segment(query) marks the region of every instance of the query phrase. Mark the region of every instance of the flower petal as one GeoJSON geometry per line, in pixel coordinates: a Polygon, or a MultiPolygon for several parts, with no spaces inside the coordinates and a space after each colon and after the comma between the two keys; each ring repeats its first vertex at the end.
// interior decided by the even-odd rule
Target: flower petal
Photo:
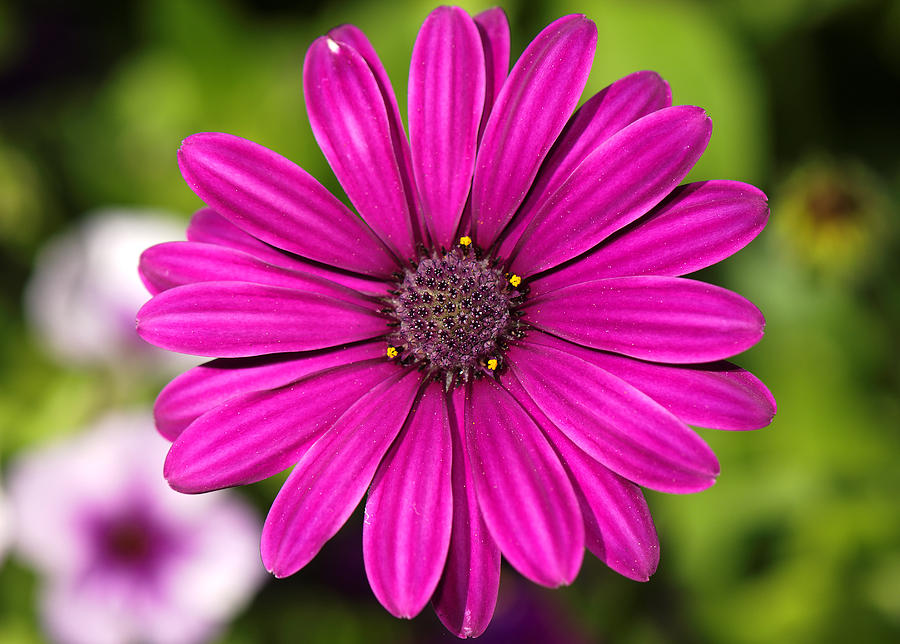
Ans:
{"type": "Polygon", "coordinates": [[[447,407],[441,386],[436,382],[426,387],[408,422],[376,472],[366,505],[363,533],[363,551],[366,572],[374,594],[390,613],[397,617],[411,618],[420,612],[433,594],[445,565],[450,537],[453,508],[451,484],[452,449],[447,407]]]}
{"type": "Polygon", "coordinates": [[[703,153],[711,133],[711,121],[702,109],[691,106],[677,106],[661,109],[641,118],[606,140],[579,165],[535,214],[532,223],[523,234],[513,254],[511,270],[521,275],[528,276],[557,265],[588,250],[611,234],[647,212],[675,188],[703,153]]]}
{"type": "Polygon", "coordinates": [[[559,459],[531,418],[511,396],[491,379],[473,382],[466,405],[466,439],[478,501],[488,527],[504,556],[522,574],[537,583],[552,587],[570,583],[576,576],[583,558],[584,541],[583,522],[574,492],[559,459]]]}
{"type": "Polygon", "coordinates": [[[267,243],[310,259],[367,275],[388,276],[396,269],[396,261],[365,225],[335,197],[297,165],[267,148],[236,136],[218,133],[199,133],[185,139],[178,153],[179,166],[187,183],[201,199],[240,228],[267,243]]]}
{"type": "Polygon", "coordinates": [[[558,348],[560,341],[533,333],[527,341],[511,349],[507,357],[514,373],[536,404],[559,429],[580,448],[611,470],[643,486],[665,492],[680,493],[696,492],[712,485],[720,469],[712,451],[696,433],[657,403],[627,383],[558,348]]]}
{"type": "Polygon", "coordinates": [[[659,544],[648,506],[638,486],[614,473],[571,442],[538,408],[528,393],[515,378],[505,380],[505,385],[533,417],[558,451],[578,497],[585,523],[586,545],[591,552],[616,572],[636,581],[647,581],[656,569],[659,561],[659,544]]]}
{"type": "Polygon", "coordinates": [[[363,32],[354,25],[344,24],[330,30],[328,36],[340,43],[348,45],[357,51],[365,60],[372,72],[383,99],[390,125],[391,141],[397,161],[408,204],[413,217],[413,232],[416,239],[423,239],[424,223],[418,201],[413,173],[410,146],[404,130],[397,100],[388,75],[375,50],[363,32]]]}
{"type": "Polygon", "coordinates": [[[267,263],[244,252],[212,244],[193,242],[167,242],[150,247],[140,256],[139,269],[143,280],[153,294],[188,284],[215,281],[239,281],[276,286],[311,292],[320,292],[323,288],[336,297],[351,303],[364,306],[369,302],[356,291],[320,277],[267,263]]]}
{"type": "Polygon", "coordinates": [[[186,231],[187,241],[214,244],[248,253],[259,259],[275,265],[292,268],[299,262],[297,258],[263,242],[234,224],[211,208],[206,207],[199,210],[192,215],[186,231]]]}
{"type": "Polygon", "coordinates": [[[196,419],[211,409],[238,395],[279,388],[313,373],[334,367],[382,357],[385,347],[379,343],[364,344],[305,353],[287,353],[247,358],[224,358],[211,361],[182,373],[166,385],[157,397],[154,407],[154,415],[158,431],[168,440],[174,441],[182,431],[196,419]]]}
{"type": "Polygon", "coordinates": [[[683,421],[693,425],[724,430],[752,430],[768,426],[777,410],[775,399],[763,383],[751,373],[731,363],[724,361],[703,364],[673,365],[646,362],[591,349],[570,343],[565,343],[564,350],[622,379],[652,398],[683,421]]]}
{"type": "Polygon", "coordinates": [[[492,109],[509,73],[510,51],[510,33],[509,24],[505,11],[499,7],[494,7],[477,14],[474,18],[482,43],[486,68],[486,85],[485,100],[479,135],[479,139],[492,109]]]}
{"type": "Polygon", "coordinates": [[[205,208],[196,212],[192,217],[187,229],[187,240],[194,242],[214,244],[235,250],[245,252],[269,264],[325,278],[362,293],[379,297],[386,295],[389,287],[387,282],[335,269],[310,261],[268,245],[242,230],[210,208],[205,208]]]}
{"type": "Polygon", "coordinates": [[[637,581],[647,581],[656,570],[659,560],[659,542],[648,506],[639,487],[611,471],[572,444],[563,454],[563,461],[571,475],[575,489],[580,501],[585,522],[586,546],[596,556],[613,570],[624,576],[637,581]]]}
{"type": "Polygon", "coordinates": [[[206,282],[177,287],[160,293],[142,307],[137,315],[138,333],[145,341],[169,350],[196,355],[218,357],[242,357],[273,353],[320,349],[383,335],[386,331],[385,320],[372,310],[344,301],[343,295],[323,286],[315,292],[303,292],[279,287],[239,282],[206,282]]]}
{"type": "Polygon", "coordinates": [[[425,217],[434,246],[451,247],[462,211],[468,197],[475,160],[477,135],[485,100],[485,61],[481,38],[472,18],[460,8],[444,6],[431,11],[420,30],[413,49],[409,80],[409,124],[413,166],[425,217]]]}
{"type": "Polygon", "coordinates": [[[735,181],[707,181],[680,186],[650,213],[619,232],[582,258],[532,282],[532,294],[542,293],[571,284],[608,277],[648,274],[678,276],[696,271],[716,263],[738,251],[755,238],[767,223],[769,212],[765,195],[753,186],[735,181]]]}
{"type": "Polygon", "coordinates": [[[487,122],[476,162],[472,192],[472,227],[480,247],[489,247],[497,237],[522,202],[544,158],[574,109],[586,82],[593,59],[597,33],[594,23],[579,14],[558,19],[543,30],[528,46],[506,80],[487,122]]]}
{"type": "Polygon", "coordinates": [[[392,137],[391,124],[382,94],[372,70],[364,58],[355,48],[324,35],[313,42],[305,59],[303,78],[304,92],[308,114],[314,135],[331,167],[348,196],[363,218],[400,259],[408,259],[416,256],[412,226],[414,214],[411,210],[392,137]]]}
{"type": "Polygon", "coordinates": [[[716,286],[684,278],[649,276],[638,276],[599,280],[571,285],[531,299],[526,304],[526,320],[538,328],[579,344],[656,362],[691,363],[714,361],[740,353],[755,344],[763,336],[764,318],[754,305],[740,295],[716,286]]]}
{"type": "Polygon", "coordinates": [[[541,167],[529,194],[511,223],[503,233],[503,241],[497,254],[502,257],[507,257],[528,225],[547,200],[585,159],[604,141],[636,120],[648,114],[671,105],[671,92],[667,83],[655,72],[639,71],[621,79],[597,93],[576,111],[569,121],[541,167]]]}
{"type": "Polygon", "coordinates": [[[305,566],[346,521],[368,487],[381,460],[406,420],[421,382],[421,376],[415,372],[409,372],[372,389],[358,400],[304,455],[284,484],[269,512],[262,532],[261,551],[264,566],[277,577],[287,577],[305,566]]]}
{"type": "Polygon", "coordinates": [[[458,387],[449,399],[448,407],[453,451],[452,465],[453,513],[451,536],[445,570],[433,598],[435,612],[447,629],[460,638],[477,637],[487,628],[493,614],[498,595],[501,561],[499,548],[488,531],[476,498],[472,470],[465,447],[464,406],[464,389],[458,387]]]}
{"type": "Polygon", "coordinates": [[[365,392],[397,374],[397,366],[381,359],[325,370],[275,390],[255,391],[234,397],[199,417],[174,441],[165,463],[164,474],[173,490],[188,493],[204,492],[229,486],[249,484],[269,477],[294,465],[318,438],[328,431],[338,418],[365,392]]]}

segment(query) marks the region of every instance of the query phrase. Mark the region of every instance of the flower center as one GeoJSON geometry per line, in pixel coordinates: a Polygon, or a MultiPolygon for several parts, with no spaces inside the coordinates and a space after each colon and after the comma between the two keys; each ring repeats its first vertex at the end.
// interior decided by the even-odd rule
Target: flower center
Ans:
{"type": "Polygon", "coordinates": [[[151,538],[146,527],[134,521],[125,520],[117,522],[110,526],[106,538],[108,551],[111,557],[119,561],[130,562],[140,561],[147,557],[151,549],[151,538]]]}
{"type": "Polygon", "coordinates": [[[394,319],[394,331],[389,337],[388,357],[397,357],[405,364],[416,365],[444,383],[447,389],[482,374],[494,372],[502,367],[503,357],[509,341],[522,336],[517,307],[524,297],[519,276],[506,276],[491,258],[482,258],[468,238],[463,238],[459,247],[440,255],[435,253],[400,274],[387,311],[394,319]]]}

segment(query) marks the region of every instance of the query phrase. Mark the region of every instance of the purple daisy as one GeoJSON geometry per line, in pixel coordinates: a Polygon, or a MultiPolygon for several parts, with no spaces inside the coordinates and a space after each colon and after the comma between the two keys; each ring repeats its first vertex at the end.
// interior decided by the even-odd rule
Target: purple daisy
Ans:
{"type": "Polygon", "coordinates": [[[278,578],[298,572],[342,526],[366,492],[363,538],[365,569],[376,597],[396,617],[415,616],[430,599],[446,627],[459,636],[478,636],[490,621],[498,590],[501,554],[522,575],[544,586],[568,584],[576,577],[586,547],[617,572],[646,581],[658,564],[658,541],[640,486],[676,494],[710,487],[719,471],[716,456],[688,424],[738,431],[766,426],[774,415],[774,400],[759,379],[725,360],[758,342],[765,322],[757,308],[736,293],[680,276],[717,262],[746,245],[765,225],[769,212],[763,192],[741,182],[711,181],[678,186],[709,142],[711,122],[700,107],[672,105],[668,85],[651,71],[628,75],[591,98],[573,115],[593,60],[597,28],[582,15],[563,16],[531,41],[509,74],[509,28],[499,8],[471,17],[460,8],[440,7],[426,18],[413,49],[409,83],[409,140],[384,68],[364,35],[355,26],[340,26],[312,43],[304,64],[303,85],[312,130],[358,216],[299,167],[258,144],[227,134],[201,133],[184,140],[178,162],[189,185],[210,208],[195,213],[184,241],[154,246],[141,257],[141,274],[154,297],[138,313],[138,330],[147,341],[170,350],[217,358],[176,378],[160,393],[155,410],[159,431],[172,441],[164,472],[174,489],[191,493],[250,483],[295,466],[274,502],[262,531],[262,561],[278,578]]]}

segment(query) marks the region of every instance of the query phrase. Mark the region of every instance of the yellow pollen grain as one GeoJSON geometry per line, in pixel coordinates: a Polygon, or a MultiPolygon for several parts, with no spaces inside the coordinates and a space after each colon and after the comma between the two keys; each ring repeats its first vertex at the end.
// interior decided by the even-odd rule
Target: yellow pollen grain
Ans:
{"type": "Polygon", "coordinates": [[[388,348],[387,346],[386,354],[388,358],[394,358],[398,355],[398,351],[395,347],[389,346],[388,348]]]}
{"type": "Polygon", "coordinates": [[[467,236],[462,236],[459,240],[459,244],[465,247],[469,246],[473,243],[471,237],[467,236]]]}
{"type": "Polygon", "coordinates": [[[493,358],[487,361],[487,368],[492,371],[496,370],[498,366],[498,360],[493,358]]]}
{"type": "Polygon", "coordinates": [[[514,287],[518,287],[521,283],[523,279],[519,276],[515,274],[513,274],[509,279],[510,284],[514,287]]]}

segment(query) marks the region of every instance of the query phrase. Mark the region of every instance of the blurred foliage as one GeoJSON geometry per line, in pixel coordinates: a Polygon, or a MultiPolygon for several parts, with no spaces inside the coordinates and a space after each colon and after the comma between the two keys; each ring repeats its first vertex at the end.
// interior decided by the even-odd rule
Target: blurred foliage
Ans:
{"type": "MultiPolygon", "coordinates": [[[[560,632],[583,634],[586,641],[647,642],[883,642],[900,640],[900,471],[895,462],[900,449],[900,236],[900,129],[896,125],[900,71],[900,5],[890,0],[566,0],[561,3],[507,2],[515,56],[548,21],[565,12],[584,12],[598,24],[599,44],[586,96],[636,69],[656,69],[670,82],[676,102],[703,105],[714,121],[713,139],[691,178],[733,178],[757,183],[772,197],[772,225],[748,249],[702,276],[748,295],[768,316],[767,338],[739,361],[765,380],[779,401],[779,414],[771,428],[752,433],[702,432],[720,457],[723,473],[714,488],[691,497],[649,495],[663,546],[660,570],[647,585],[621,579],[590,557],[572,588],[522,590],[514,572],[505,572],[496,620],[484,637],[526,628],[507,607],[523,592],[560,624],[560,632]],[[841,203],[844,228],[818,215],[841,203]]],[[[0,2],[0,334],[0,465],[5,466],[18,450],[58,436],[115,406],[151,400],[162,381],[122,383],[101,369],[83,370],[61,365],[43,353],[21,317],[21,292],[41,242],[95,207],[139,204],[188,214],[200,204],[179,176],[174,153],[183,137],[198,131],[225,131],[257,141],[296,161],[340,194],[307,123],[300,82],[303,54],[312,39],[337,23],[354,22],[366,31],[385,62],[405,112],[406,72],[415,34],[432,4],[417,0],[396,3],[178,0],[111,3],[0,2]]],[[[291,579],[271,582],[222,637],[223,642],[451,642],[429,609],[410,623],[392,619],[374,600],[364,581],[356,516],[309,567],[291,579]]],[[[36,580],[13,559],[0,572],[0,643],[41,641],[33,601],[36,580]]],[[[242,491],[263,510],[274,496],[279,481],[268,481],[242,491]]],[[[473,13],[490,5],[465,3],[473,13]]]]}

